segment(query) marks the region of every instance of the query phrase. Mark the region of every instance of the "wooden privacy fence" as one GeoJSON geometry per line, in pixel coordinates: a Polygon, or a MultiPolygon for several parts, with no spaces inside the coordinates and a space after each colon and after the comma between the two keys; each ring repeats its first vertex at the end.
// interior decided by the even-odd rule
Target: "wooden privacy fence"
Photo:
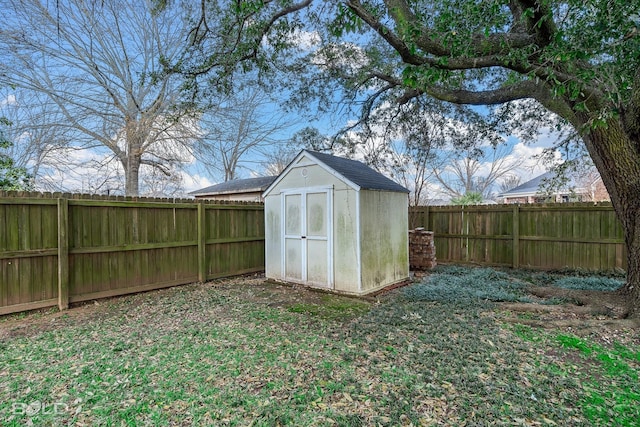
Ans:
{"type": "Polygon", "coordinates": [[[438,262],[466,262],[490,265],[547,269],[581,269],[602,271],[626,268],[626,253],[622,228],[610,203],[595,204],[591,203],[567,203],[563,204],[545,204],[466,206],[422,206],[410,208],[410,226],[422,227],[435,233],[436,255],[438,262]]]}
{"type": "Polygon", "coordinates": [[[180,200],[103,197],[96,198],[65,194],[20,193],[20,197],[0,193],[0,314],[58,305],[63,310],[70,303],[125,294],[264,270],[264,211],[263,204],[206,202],[189,199],[180,200]]]}

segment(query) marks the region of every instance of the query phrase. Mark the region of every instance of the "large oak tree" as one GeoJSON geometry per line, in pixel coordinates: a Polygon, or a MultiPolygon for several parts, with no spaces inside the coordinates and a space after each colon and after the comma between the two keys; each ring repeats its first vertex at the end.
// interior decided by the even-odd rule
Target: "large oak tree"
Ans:
{"type": "Polygon", "coordinates": [[[624,229],[627,252],[627,282],[624,290],[629,296],[630,316],[640,317],[640,6],[637,2],[588,0],[550,1],[513,0],[477,1],[447,0],[431,1],[387,0],[383,1],[347,1],[339,16],[345,24],[354,28],[363,23],[393,50],[403,65],[400,75],[380,70],[375,77],[405,90],[399,103],[424,94],[456,104],[495,105],[528,98],[534,100],[572,125],[581,137],[611,196],[612,203],[624,229]]]}
{"type": "MultiPolygon", "coordinates": [[[[236,31],[224,31],[237,39],[231,58],[243,62],[253,58],[263,70],[283,68],[285,62],[297,56],[290,53],[291,43],[303,30],[321,35],[322,47],[308,57],[312,66],[337,83],[332,87],[329,80],[318,90],[306,85],[299,91],[304,97],[317,96],[331,102],[336,87],[363,97],[364,119],[374,109],[376,99],[401,104],[426,96],[457,105],[513,106],[514,101],[532,100],[576,131],[602,177],[624,230],[627,253],[627,282],[623,290],[628,296],[630,316],[640,317],[640,5],[637,1],[601,0],[352,0],[325,2],[275,0],[231,2],[227,21],[236,31]],[[303,20],[295,13],[301,10],[308,12],[303,20]],[[278,51],[287,53],[275,61],[278,51]]],[[[206,56],[206,48],[198,51],[204,60],[192,69],[198,74],[224,75],[231,68],[221,65],[220,57],[206,56]]],[[[220,8],[220,2],[202,0],[202,15],[196,30],[197,46],[202,47],[216,38],[206,31],[207,6],[220,8]]],[[[304,75],[306,69],[291,62],[297,77],[304,75]]]]}

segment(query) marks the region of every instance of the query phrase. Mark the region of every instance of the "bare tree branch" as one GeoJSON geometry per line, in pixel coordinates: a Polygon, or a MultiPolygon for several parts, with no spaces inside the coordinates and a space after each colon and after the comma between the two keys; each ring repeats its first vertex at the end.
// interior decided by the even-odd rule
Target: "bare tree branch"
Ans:
{"type": "Polygon", "coordinates": [[[175,76],[162,74],[160,58],[171,59],[183,51],[188,28],[180,7],[168,7],[157,13],[145,2],[131,4],[122,0],[108,0],[87,6],[82,0],[64,0],[51,5],[35,0],[13,1],[1,0],[0,19],[13,24],[0,30],[0,47],[5,53],[0,68],[1,79],[12,86],[45,94],[55,109],[67,119],[50,125],[75,130],[74,147],[93,147],[97,142],[110,150],[119,160],[125,173],[126,194],[138,194],[140,165],[156,164],[162,156],[170,163],[178,163],[185,157],[172,148],[170,144],[189,145],[193,139],[195,128],[184,125],[190,120],[190,111],[176,109],[183,99],[179,80],[175,76]]]}

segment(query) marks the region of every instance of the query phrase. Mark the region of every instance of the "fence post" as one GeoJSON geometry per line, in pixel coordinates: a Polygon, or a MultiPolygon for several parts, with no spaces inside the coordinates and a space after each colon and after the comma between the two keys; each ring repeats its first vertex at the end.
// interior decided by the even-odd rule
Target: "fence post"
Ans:
{"type": "Polygon", "coordinates": [[[69,236],[68,200],[63,198],[58,198],[57,202],[58,224],[58,306],[60,310],[66,310],[69,306],[69,236]]]}
{"type": "Polygon", "coordinates": [[[462,227],[462,235],[467,237],[463,239],[464,255],[464,261],[468,263],[470,258],[469,253],[469,223],[468,212],[465,216],[465,205],[462,205],[461,213],[462,227]]]}
{"type": "Polygon", "coordinates": [[[512,254],[513,258],[512,263],[513,268],[519,268],[519,209],[520,205],[516,203],[513,207],[513,229],[512,234],[513,238],[512,245],[512,254]]]}
{"type": "Polygon", "coordinates": [[[207,277],[206,272],[206,225],[205,206],[204,202],[199,202],[197,206],[197,228],[198,250],[198,278],[199,282],[205,282],[207,277]]]}
{"type": "Polygon", "coordinates": [[[430,207],[431,206],[427,205],[426,208],[424,224],[425,230],[431,230],[431,228],[429,226],[429,217],[430,211],[429,213],[430,207]]]}

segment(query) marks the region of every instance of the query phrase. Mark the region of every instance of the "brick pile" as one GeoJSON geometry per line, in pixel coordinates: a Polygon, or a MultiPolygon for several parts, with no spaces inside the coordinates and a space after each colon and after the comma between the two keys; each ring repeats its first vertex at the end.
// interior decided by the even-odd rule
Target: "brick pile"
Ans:
{"type": "Polygon", "coordinates": [[[434,233],[430,231],[425,231],[424,228],[418,228],[409,231],[409,259],[410,269],[421,271],[431,269],[437,265],[436,260],[436,254],[434,242],[434,233]]]}

